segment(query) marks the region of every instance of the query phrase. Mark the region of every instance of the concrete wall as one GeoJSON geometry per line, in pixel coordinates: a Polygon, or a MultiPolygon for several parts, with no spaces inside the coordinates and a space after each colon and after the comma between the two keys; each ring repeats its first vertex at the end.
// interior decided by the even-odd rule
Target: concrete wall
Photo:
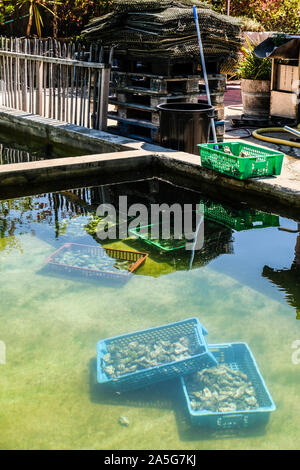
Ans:
{"type": "Polygon", "coordinates": [[[4,109],[0,110],[0,128],[18,130],[23,133],[39,138],[46,139],[51,143],[57,143],[78,148],[81,151],[85,151],[87,154],[91,152],[95,154],[117,152],[129,149],[122,144],[123,140],[117,136],[114,136],[108,133],[60,122],[24,112],[20,111],[4,109]]]}

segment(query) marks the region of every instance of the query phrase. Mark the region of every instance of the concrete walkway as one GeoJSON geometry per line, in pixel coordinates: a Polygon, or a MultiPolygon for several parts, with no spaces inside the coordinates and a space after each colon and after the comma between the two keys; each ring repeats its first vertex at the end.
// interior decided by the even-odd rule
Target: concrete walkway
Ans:
{"type": "MultiPolygon", "coordinates": [[[[262,141],[252,137],[253,128],[242,128],[238,129],[231,126],[231,119],[241,117],[242,113],[242,97],[239,82],[229,82],[224,98],[225,112],[226,132],[224,138],[225,141],[236,140],[240,140],[276,150],[285,154],[285,156],[281,175],[275,178],[263,179],[264,183],[274,185],[274,186],[299,191],[300,189],[300,148],[298,148],[262,141]]],[[[288,140],[293,137],[292,134],[284,132],[272,133],[265,133],[266,136],[288,140]]]]}
{"type": "MultiPolygon", "coordinates": [[[[236,82],[229,82],[227,85],[227,89],[224,96],[225,114],[226,129],[225,140],[236,139],[243,140],[256,145],[261,145],[281,152],[290,157],[294,157],[295,161],[300,161],[300,148],[293,147],[286,145],[281,145],[262,141],[252,137],[252,133],[256,128],[233,128],[231,124],[232,119],[241,117],[243,111],[241,91],[239,81],[236,82]]],[[[293,135],[286,132],[279,132],[273,133],[265,133],[266,136],[288,140],[294,137],[293,135]]]]}

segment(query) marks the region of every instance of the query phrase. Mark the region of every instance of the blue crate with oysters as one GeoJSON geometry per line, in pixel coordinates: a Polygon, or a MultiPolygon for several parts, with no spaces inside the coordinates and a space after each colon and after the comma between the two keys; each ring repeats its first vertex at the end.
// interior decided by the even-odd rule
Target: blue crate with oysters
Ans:
{"type": "Polygon", "coordinates": [[[213,429],[232,429],[247,428],[256,425],[266,425],[270,417],[270,413],[277,408],[269,392],[251,351],[246,343],[223,343],[225,344],[209,345],[209,349],[218,362],[217,366],[200,370],[195,373],[181,377],[181,385],[186,409],[192,425],[201,426],[213,429]]]}
{"type": "Polygon", "coordinates": [[[191,318],[185,320],[102,340],[97,343],[97,383],[109,385],[116,391],[122,392],[139,388],[186,374],[191,373],[202,368],[208,368],[218,364],[215,356],[209,351],[205,337],[207,331],[197,318],[191,318]]]}

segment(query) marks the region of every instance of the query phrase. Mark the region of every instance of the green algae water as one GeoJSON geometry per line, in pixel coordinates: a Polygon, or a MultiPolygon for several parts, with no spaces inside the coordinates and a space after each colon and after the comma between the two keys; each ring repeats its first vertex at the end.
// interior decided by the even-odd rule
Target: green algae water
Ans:
{"type": "Polygon", "coordinates": [[[125,285],[106,283],[51,272],[45,268],[45,259],[66,243],[79,243],[99,247],[99,242],[91,229],[97,206],[103,201],[115,204],[120,194],[127,195],[129,204],[140,202],[147,204],[204,201],[206,209],[219,204],[202,195],[174,187],[158,180],[82,189],[0,201],[0,339],[6,347],[5,362],[0,364],[0,449],[174,449],[299,449],[300,421],[299,387],[300,383],[300,341],[299,254],[300,237],[297,221],[273,215],[258,213],[247,207],[225,209],[232,219],[223,225],[205,218],[206,243],[203,250],[195,253],[193,258],[184,250],[167,253],[139,239],[127,238],[103,243],[104,247],[141,251],[149,254],[146,261],[125,285]],[[96,343],[101,339],[182,320],[196,316],[208,330],[207,340],[209,344],[244,342],[250,347],[276,406],[265,429],[208,431],[191,425],[186,415],[177,380],[118,395],[100,386],[96,379],[96,343]],[[241,215],[246,210],[251,228],[242,225],[241,215]],[[121,426],[120,417],[128,418],[129,426],[121,426]]]}

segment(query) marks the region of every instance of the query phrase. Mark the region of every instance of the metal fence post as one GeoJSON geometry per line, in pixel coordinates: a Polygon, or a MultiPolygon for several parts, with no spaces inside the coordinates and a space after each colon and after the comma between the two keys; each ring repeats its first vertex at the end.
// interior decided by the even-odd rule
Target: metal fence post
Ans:
{"type": "Polygon", "coordinates": [[[42,115],[42,102],[43,78],[43,62],[41,61],[37,61],[36,64],[36,81],[37,79],[36,86],[36,114],[41,115],[42,115]]]}
{"type": "MultiPolygon", "coordinates": [[[[27,67],[27,59],[23,59],[21,69],[21,84],[22,104],[22,110],[26,112],[28,111],[28,104],[27,91],[28,85],[27,80],[27,72],[28,74],[27,67]]],[[[27,42],[25,39],[24,46],[24,53],[27,54],[27,42]]]]}
{"type": "Polygon", "coordinates": [[[107,127],[107,120],[108,106],[109,92],[110,74],[110,70],[111,68],[109,64],[102,69],[101,74],[101,79],[100,102],[100,106],[98,111],[99,113],[99,130],[101,130],[106,131],[107,127]]]}

